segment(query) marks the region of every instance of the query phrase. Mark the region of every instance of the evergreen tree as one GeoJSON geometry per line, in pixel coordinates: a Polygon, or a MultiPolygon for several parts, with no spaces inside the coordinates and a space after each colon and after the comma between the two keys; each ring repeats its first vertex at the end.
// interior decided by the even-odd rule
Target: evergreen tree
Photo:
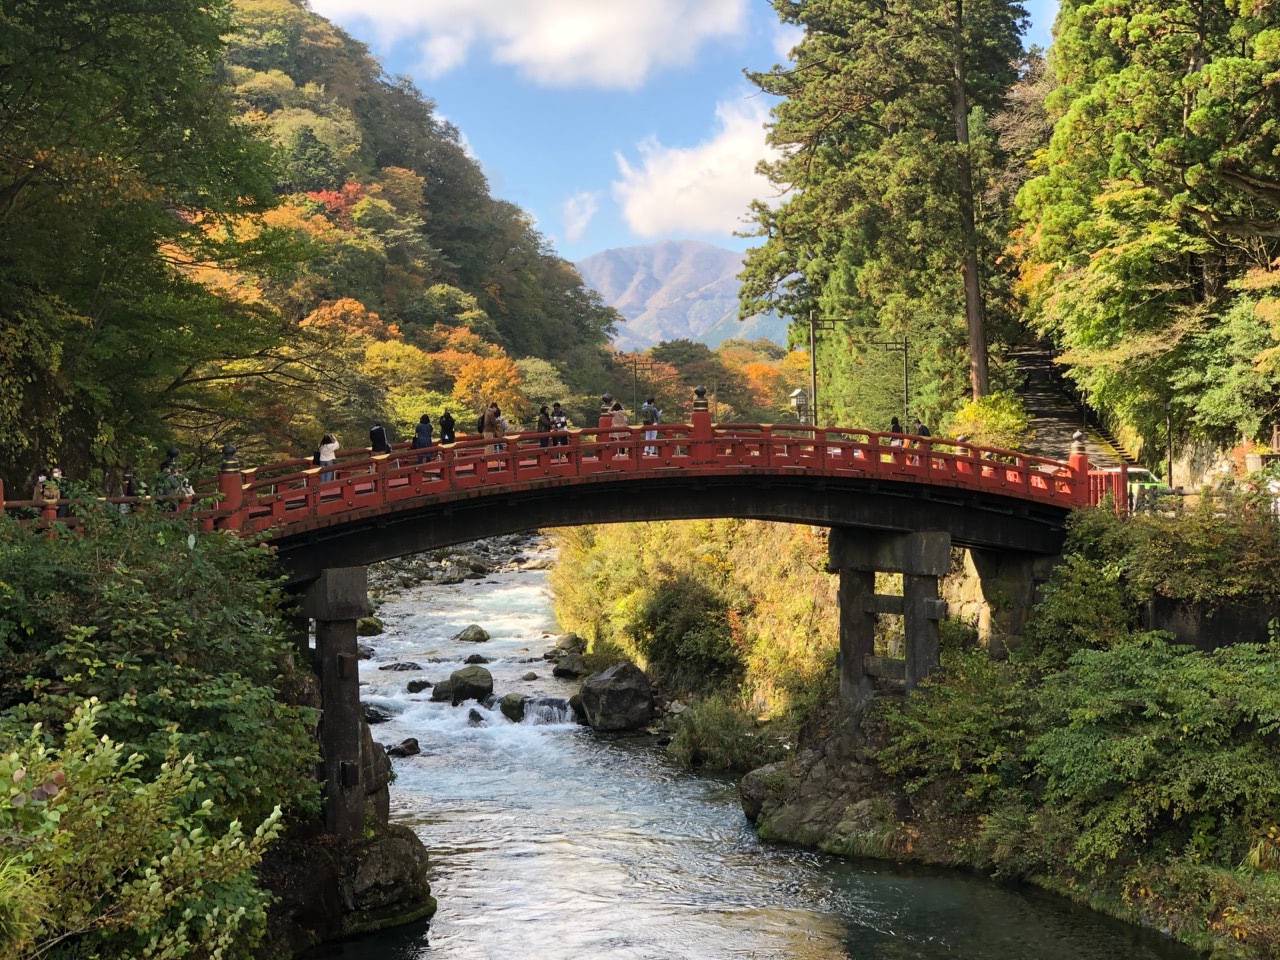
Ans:
{"type": "Polygon", "coordinates": [[[969,393],[980,394],[988,389],[986,335],[992,306],[1003,309],[1003,280],[994,269],[980,270],[981,263],[994,263],[1003,211],[986,207],[983,198],[999,161],[985,120],[1015,76],[1023,7],[1007,0],[927,4],[906,0],[774,0],[781,19],[806,28],[790,64],[750,76],[764,91],[784,99],[775,109],[769,139],[784,155],[764,169],[787,198],[774,207],[758,201],[753,208],[764,244],[749,253],[743,275],[742,314],[774,308],[800,320],[808,315],[849,317],[856,325],[819,349],[818,363],[833,386],[830,413],[838,415],[853,406],[832,373],[838,364],[863,360],[859,342],[907,340],[914,365],[942,387],[935,403],[949,407],[961,393],[964,371],[955,358],[968,356],[969,393]]]}

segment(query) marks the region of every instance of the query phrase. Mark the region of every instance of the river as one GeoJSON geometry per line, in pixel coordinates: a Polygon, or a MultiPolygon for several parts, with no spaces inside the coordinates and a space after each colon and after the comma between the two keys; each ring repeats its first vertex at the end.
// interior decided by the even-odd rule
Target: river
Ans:
{"type": "Polygon", "coordinates": [[[362,699],[394,713],[392,721],[374,726],[374,737],[386,745],[417,737],[423,753],[395,761],[391,817],[416,829],[431,852],[430,882],[440,907],[432,922],[335,944],[316,956],[363,960],[748,960],[879,960],[944,957],[954,960],[1186,960],[1198,956],[1157,935],[1111,920],[1030,888],[1002,886],[967,874],[849,861],[759,841],[742,813],[732,781],[689,775],[647,740],[605,739],[553,716],[517,725],[471,702],[456,708],[403,692],[409,678],[444,679],[474,652],[489,658],[496,691],[567,698],[577,686],[554,678],[542,655],[558,630],[550,609],[545,572],[525,569],[496,573],[481,581],[411,588],[379,607],[387,631],[371,641],[376,657],[361,664],[362,699]],[[448,638],[475,622],[493,635],[483,644],[451,643],[448,638]],[[386,671],[378,667],[407,660],[420,664],[422,671],[386,671]],[[470,725],[473,707],[484,725],[470,725]]]}

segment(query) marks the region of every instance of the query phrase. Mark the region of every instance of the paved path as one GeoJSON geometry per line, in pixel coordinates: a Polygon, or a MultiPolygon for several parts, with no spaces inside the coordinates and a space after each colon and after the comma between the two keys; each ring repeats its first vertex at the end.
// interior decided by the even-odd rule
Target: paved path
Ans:
{"type": "Polygon", "coordinates": [[[1063,389],[1053,372],[1053,364],[1049,353],[1039,348],[1029,347],[1015,350],[1011,353],[1024,375],[1023,384],[1017,391],[1032,417],[1031,424],[1034,436],[1026,446],[1028,452],[1048,457],[1065,458],[1069,453],[1074,433],[1082,429],[1086,436],[1086,448],[1090,461],[1097,467],[1118,466],[1126,461],[1125,457],[1091,427],[1084,424],[1081,409],[1063,389]]]}

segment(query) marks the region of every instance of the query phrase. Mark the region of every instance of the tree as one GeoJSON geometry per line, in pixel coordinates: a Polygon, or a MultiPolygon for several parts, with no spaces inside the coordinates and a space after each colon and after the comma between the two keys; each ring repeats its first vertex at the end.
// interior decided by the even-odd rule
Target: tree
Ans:
{"type": "Polygon", "coordinates": [[[900,0],[880,4],[858,0],[776,0],[775,7],[783,21],[805,27],[806,34],[793,52],[794,64],[749,75],[763,91],[783,99],[774,109],[769,139],[784,155],[761,166],[787,198],[773,207],[758,201],[752,207],[764,244],[750,251],[743,270],[742,316],[773,308],[797,318],[815,315],[858,319],[859,334],[838,338],[817,357],[823,367],[833,362],[831,351],[846,351],[860,340],[901,340],[908,333],[915,344],[954,339],[946,330],[959,325],[967,339],[969,392],[976,397],[988,389],[986,334],[990,302],[1003,310],[1003,279],[996,270],[978,268],[995,262],[1004,212],[980,205],[987,180],[1000,161],[985,121],[1012,80],[1024,10],[1011,0],[982,0],[925,6],[900,0]]]}
{"type": "Polygon", "coordinates": [[[219,79],[217,61],[229,23],[226,3],[90,0],[70,6],[19,0],[0,11],[0,243],[0,319],[32,353],[7,351],[0,381],[22,383],[21,408],[37,416],[0,438],[0,458],[10,483],[17,483],[38,464],[55,457],[76,474],[123,459],[139,449],[135,438],[165,436],[162,396],[194,366],[230,340],[249,353],[268,336],[256,314],[218,306],[200,285],[180,282],[160,250],[167,241],[197,245],[204,260],[248,254],[243,246],[212,244],[190,212],[199,210],[214,218],[260,208],[272,195],[267,149],[236,124],[219,79]]]}
{"type": "MultiPolygon", "coordinates": [[[[1196,404],[1197,379],[1180,376],[1192,366],[1226,367],[1249,349],[1265,348],[1243,324],[1224,322],[1237,295],[1231,283],[1250,269],[1270,270],[1280,246],[1280,160],[1276,157],[1274,121],[1280,103],[1274,77],[1280,65],[1280,12],[1268,5],[1243,7],[1206,0],[1181,0],[1172,4],[1147,0],[1121,6],[1074,0],[1062,4],[1049,64],[1059,85],[1046,102],[1055,128],[1034,176],[1020,191],[1022,278],[1036,325],[1060,346],[1073,375],[1094,402],[1134,426],[1152,448],[1163,448],[1166,416],[1175,416],[1183,430],[1224,440],[1219,429],[1187,414],[1196,404]]],[[[1274,420],[1275,392],[1268,389],[1261,398],[1239,398],[1254,411],[1241,419],[1258,426],[1274,420]]]]}

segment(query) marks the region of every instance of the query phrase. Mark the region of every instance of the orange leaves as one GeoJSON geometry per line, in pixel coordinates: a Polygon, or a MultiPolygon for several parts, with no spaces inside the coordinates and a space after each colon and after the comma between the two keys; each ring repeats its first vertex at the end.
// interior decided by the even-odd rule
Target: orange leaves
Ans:
{"type": "Polygon", "coordinates": [[[395,324],[386,322],[376,313],[370,310],[359,301],[348,297],[332,301],[325,301],[300,322],[300,326],[317,328],[333,332],[367,336],[377,340],[399,339],[401,333],[395,324]]]}
{"type": "Polygon", "coordinates": [[[490,401],[496,401],[504,411],[523,416],[527,414],[530,406],[520,389],[523,377],[515,363],[505,356],[488,357],[484,356],[473,356],[465,359],[456,370],[452,396],[455,402],[467,410],[478,410],[490,401]]]}
{"type": "Polygon", "coordinates": [[[784,386],[782,372],[775,365],[761,361],[754,361],[744,365],[741,369],[752,395],[752,401],[756,406],[769,407],[778,399],[780,388],[784,386]]]}

